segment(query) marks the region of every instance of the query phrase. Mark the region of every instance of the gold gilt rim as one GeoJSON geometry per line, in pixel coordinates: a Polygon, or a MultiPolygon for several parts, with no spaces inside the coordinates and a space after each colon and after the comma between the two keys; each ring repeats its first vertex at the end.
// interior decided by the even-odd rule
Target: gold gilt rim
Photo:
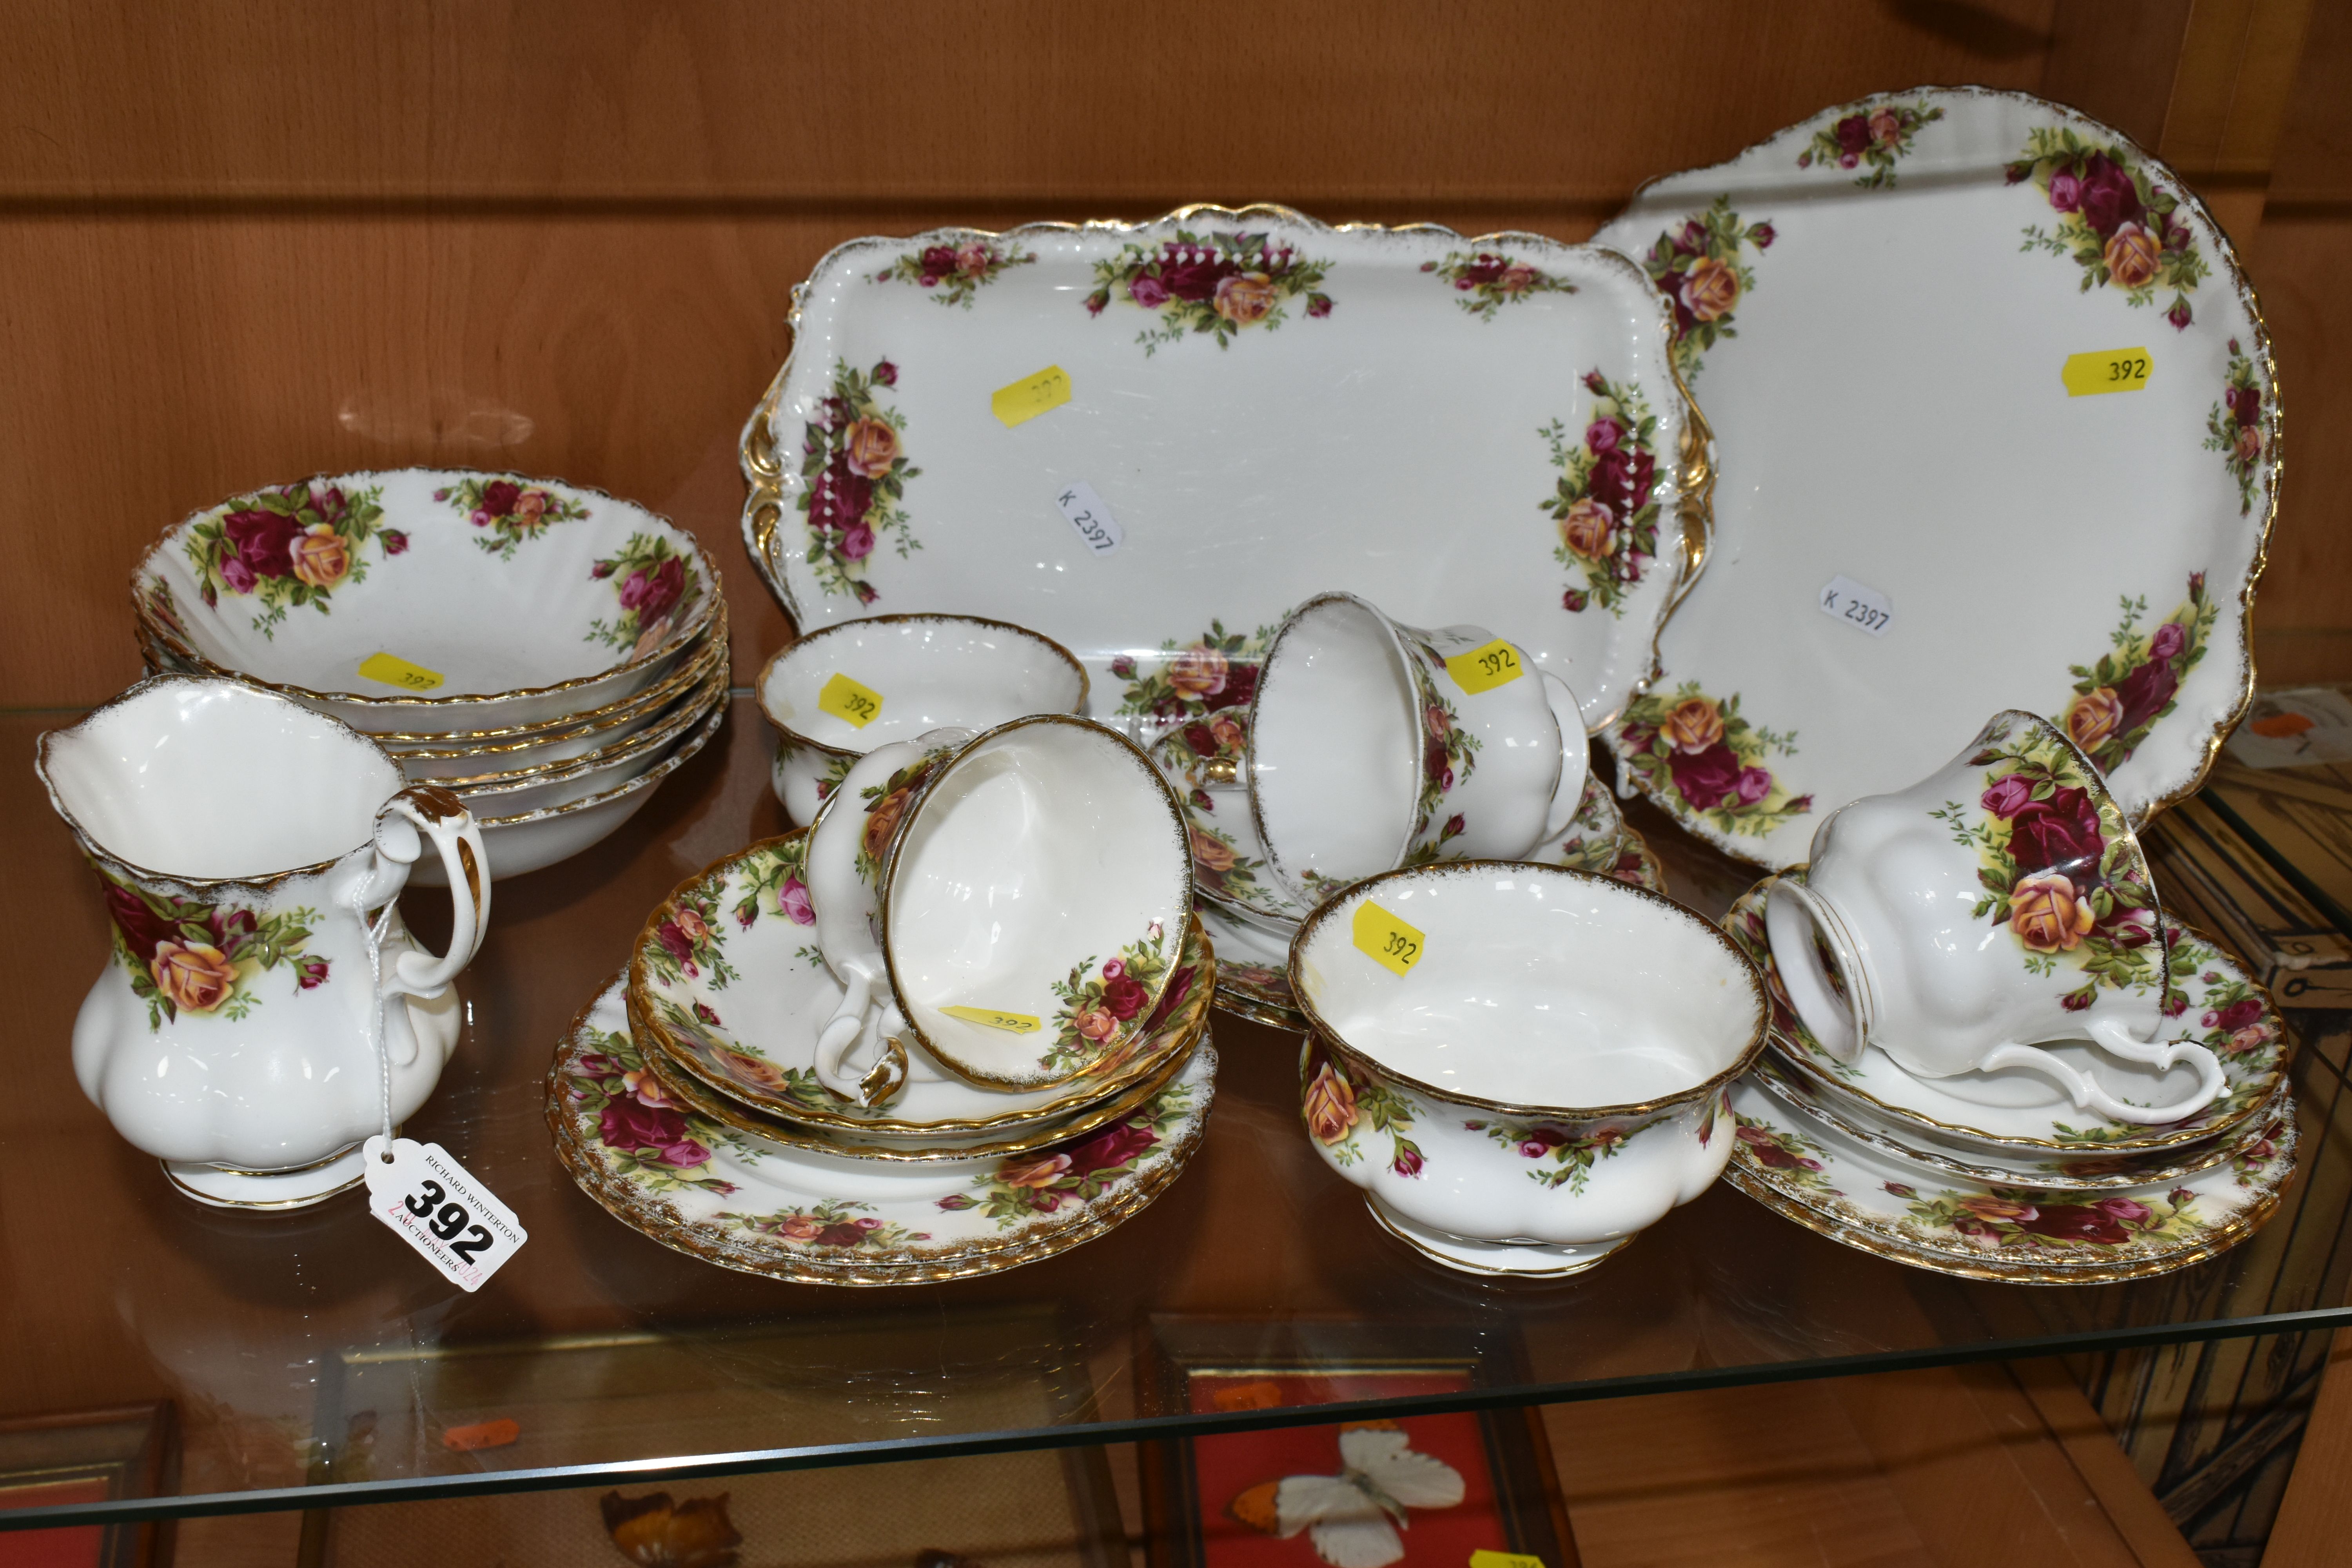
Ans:
{"type": "MultiPolygon", "coordinates": [[[[163,670],[147,676],[61,729],[43,731],[37,737],[36,771],[58,816],[66,823],[84,854],[94,865],[110,866],[142,882],[211,892],[244,889],[259,898],[296,879],[323,875],[348,855],[372,842],[373,830],[334,857],[304,866],[248,877],[205,878],[155,871],[104,848],[67,807],[49,777],[49,753],[57,738],[84,727],[102,713],[134,701],[154,689],[170,684],[212,685],[223,681],[244,687],[233,679],[163,670]]],[[[259,691],[256,694],[289,704],[364,742],[387,763],[400,781],[394,793],[416,786],[406,780],[395,759],[366,734],[330,713],[323,713],[278,691],[259,691]]]]}
{"type": "MultiPolygon", "coordinates": [[[[1330,225],[1283,204],[1255,202],[1235,209],[1211,203],[1191,203],[1142,221],[1099,219],[1083,223],[1037,222],[1001,231],[958,227],[936,229],[908,237],[864,236],[835,247],[794,289],[786,323],[793,345],[752,412],[739,438],[739,460],[749,491],[740,515],[743,539],[756,571],[780,603],[796,636],[805,618],[774,551],[784,521],[783,467],[772,434],[783,387],[796,360],[806,286],[844,253],[866,246],[906,246],[940,235],[1008,242],[1048,234],[1102,234],[1119,237],[1201,217],[1243,223],[1264,216],[1318,233],[1345,236],[1413,235],[1456,240],[1469,246],[1502,248],[1528,243],[1574,251],[1606,269],[1629,270],[1641,296],[1654,303],[1659,349],[1685,416],[1676,478],[1685,558],[1651,635],[1647,669],[1627,685],[1627,702],[1657,679],[1662,632],[1696,580],[1712,550],[1716,467],[1714,434],[1673,362],[1673,308],[1633,259],[1608,247],[1518,230],[1499,230],[1470,237],[1438,223],[1330,225]]],[[[1587,725],[1588,735],[1603,730],[1622,712],[1621,707],[1587,725]]]]}
{"type": "MultiPolygon", "coordinates": [[[[2271,1099],[2269,1095],[2227,1121],[2152,1137],[2125,1139],[2098,1143],[2012,1137],[1963,1124],[1946,1122],[1918,1111],[1888,1104],[1856,1085],[1844,1081],[1810,1058],[1812,1054],[1774,1025],[1770,1030],[1776,1058],[1794,1068],[1810,1082],[1865,1103],[1886,1115],[1928,1131],[2002,1149],[2058,1152],[2092,1157],[2147,1152],[2179,1145],[2224,1139],[2271,1099]]],[[[2273,1088],[2285,1084],[2300,1037],[2279,1012],[2267,987],[2253,977],[2222,943],[2186,921],[2165,916],[2184,936],[2201,942],[2231,963],[2280,1027],[2281,1047],[2273,1079],[2273,1088]]],[[[1719,924],[1735,945],[1744,945],[1730,925],[1734,916],[1772,878],[1768,877],[1740,895],[1719,924]]],[[[1776,875],[1802,882],[1804,867],[1776,875]]],[[[1754,963],[1759,976],[1766,975],[1764,963],[1754,963]]],[[[1769,977],[1763,981],[1770,1002],[1769,977]]]]}
{"type": "Polygon", "coordinates": [[[727,700],[729,668],[723,659],[704,676],[698,685],[678,700],[677,710],[633,734],[581,756],[490,773],[425,780],[469,798],[494,797],[576,778],[640,758],[683,735],[727,700]]]}
{"type": "MultiPolygon", "coordinates": [[[[2201,789],[2227,739],[2246,714],[2254,695],[2253,620],[2256,586],[2267,567],[2283,479],[2281,393],[2272,339],[2255,290],[2227,233],[2199,194],[2177,171],[2124,132],[2066,103],[2021,91],[1966,84],[1955,86],[1927,85],[1898,91],[1878,93],[1814,111],[1760,138],[1729,157],[1700,168],[1680,171],[1643,182],[1617,216],[1629,213],[1663,182],[1727,166],[1839,109],[1899,99],[1934,97],[2003,99],[2071,117],[2126,149],[2145,167],[2162,174],[2176,196],[2202,220],[2215,242],[2218,269],[2246,314],[2254,358],[2268,381],[2269,393],[2263,414],[2266,487],[2253,548],[2237,596],[2242,656],[2237,696],[2200,745],[2198,763],[2184,782],[2130,817],[2140,828],[2201,789]]],[[[1705,834],[1707,842],[1752,865],[1766,863],[1735,847],[1735,836],[1705,834]]],[[[1665,804],[1656,792],[1636,779],[1643,794],[1665,804]]],[[[1710,542],[1714,474],[1708,474],[1710,542]]]]}
{"type": "MultiPolygon", "coordinates": [[[[919,1123],[894,1118],[857,1119],[797,1107],[788,1111],[752,1102],[739,1089],[716,1083],[698,1072],[696,1079],[754,1111],[802,1121],[815,1127],[915,1135],[963,1136],[1022,1127],[1076,1112],[1103,1095],[1122,1092],[1123,1085],[1102,1075],[1077,1079],[1076,1091],[1042,1107],[1012,1115],[919,1123]]],[[[624,1000],[633,1035],[641,1036],[641,1049],[656,1052],[687,1070],[693,1053],[681,1047],[655,1016],[646,1000],[646,952],[684,891],[757,854],[806,837],[814,828],[804,826],[729,851],[680,881],[647,915],[631,946],[624,1000]]],[[[1179,968],[1185,952],[1196,950],[1196,994],[1182,1005],[1203,1021],[1217,984],[1214,947],[1197,916],[1188,912],[1179,949],[1179,968]]],[[[1155,1071],[1167,1057],[1187,1055],[1195,1047],[1185,1026],[1178,1025],[1154,1056],[1137,1055],[1112,1069],[1136,1076],[1155,1071]]]]}
{"type": "Polygon", "coordinates": [[[414,466],[383,469],[360,469],[341,473],[316,473],[301,479],[262,484],[208,503],[163,529],[131,568],[129,584],[136,619],[177,654],[207,672],[300,699],[350,703],[374,709],[427,710],[546,695],[578,689],[648,665],[674,654],[700,633],[712,617],[712,605],[724,601],[716,559],[692,532],[642,503],[617,497],[599,488],[556,478],[526,476],[501,470],[414,466]],[[528,486],[558,489],[634,510],[679,535],[691,545],[709,579],[709,592],[689,623],[647,654],[590,674],[547,685],[486,693],[427,696],[388,696],[314,689],[289,683],[278,683],[216,665],[173,637],[148,615],[141,587],[150,562],[167,550],[177,535],[230,500],[262,490],[404,474],[449,474],[517,479],[528,486]]]}
{"type": "Polygon", "coordinates": [[[482,829],[524,826],[581,813],[613,803],[637,792],[651,789],[698,754],[723,724],[728,710],[725,701],[714,705],[700,727],[676,742],[677,750],[644,773],[605,791],[564,805],[499,817],[475,816],[476,826],[482,829]]]}
{"type": "Polygon", "coordinates": [[[941,1282],[997,1273],[1058,1255],[1106,1234],[1150,1205],[1182,1173],[1200,1146],[1214,1096],[1213,1061],[1199,1109],[1182,1135],[1168,1143],[1166,1159],[1111,1201],[1083,1209],[1068,1222],[982,1252],[886,1264],[875,1259],[861,1265],[827,1265],[746,1241],[733,1241],[704,1234],[705,1226],[687,1221],[667,1202],[638,1193],[625,1181],[609,1175],[598,1156],[579,1144],[575,1120],[565,1102],[563,1070],[601,994],[580,1009],[557,1048],[545,1080],[544,1114],[560,1161],[580,1188],[617,1221],[664,1247],[716,1266],[794,1283],[872,1287],[941,1282]]]}
{"type": "Polygon", "coordinates": [[[209,1207],[259,1213],[280,1213],[310,1208],[362,1185],[365,1180],[364,1170],[337,1185],[315,1194],[273,1200],[233,1199],[205,1193],[190,1184],[171,1170],[168,1163],[159,1161],[168,1183],[184,1196],[209,1207]]]}
{"type": "Polygon", "coordinates": [[[1245,984],[1220,976],[1213,1004],[1215,1007],[1235,1016],[1278,1029],[1301,1030],[1309,1026],[1304,1014],[1277,1003],[1265,994],[1249,987],[1245,984]]]}
{"type": "Polygon", "coordinates": [[[1737,1156],[1724,1173],[1730,1185],[1781,1217],[1835,1242],[1888,1260],[1949,1276],[1998,1282],[2044,1285],[2080,1285],[2120,1282],[2169,1274],[2217,1257],[2247,1240],[2275,1215],[2283,1195],[2275,1190],[2244,1206],[2232,1218],[2231,1226],[2207,1232],[2201,1245],[2139,1262],[2037,1268],[1996,1266],[1984,1256],[1947,1254],[1897,1242],[1803,1203],[1773,1185],[1768,1176],[1737,1156]]]}
{"type": "Polygon", "coordinates": [[[473,741],[463,731],[425,736],[425,744],[404,736],[375,734],[399,759],[436,760],[475,757],[491,758],[523,752],[602,732],[628,722],[641,721],[681,699],[730,661],[723,618],[715,627],[723,635],[680,661],[673,670],[640,692],[609,705],[534,727],[520,727],[509,732],[478,732],[494,738],[473,741]]]}
{"type": "Polygon", "coordinates": [[[1717,925],[1666,895],[1601,874],[1536,863],[1467,858],[1391,871],[1358,881],[1327,900],[1303,921],[1291,946],[1288,980],[1313,1033],[1327,1047],[1366,1072],[1438,1101],[1538,1121],[1581,1121],[1635,1116],[1697,1102],[1745,1074],[1764,1050],[1770,1036],[1771,999],[1758,969],[1736,940],[1717,925]],[[1696,1085],[1638,1103],[1586,1107],[1534,1106],[1497,1100],[1431,1086],[1380,1062],[1348,1042],[1320,1013],[1302,980],[1304,952],[1313,933],[1347,901],[1370,889],[1396,880],[1499,870],[1573,879],[1660,905],[1717,939],[1748,982],[1759,1020],[1748,1041],[1730,1064],[1696,1085]]]}
{"type": "Polygon", "coordinates": [[[946,612],[905,612],[836,622],[803,636],[797,635],[765,660],[751,691],[763,717],[785,742],[838,758],[860,758],[875,747],[860,751],[815,740],[782,722],[769,706],[767,694],[771,677],[783,659],[845,628],[867,629],[877,626],[921,622],[951,622],[996,627],[1040,644],[1068,665],[1077,675],[1079,687],[1076,703],[1068,710],[1075,715],[1084,710],[1092,687],[1084,663],[1058,641],[1034,629],[993,617],[946,612]]]}
{"type": "MultiPolygon", "coordinates": [[[[1054,1121],[1005,1140],[953,1148],[914,1148],[899,1145],[835,1142],[823,1133],[777,1117],[765,1117],[729,1099],[688,1061],[675,1059],[667,1049],[641,1050],[646,1066],[665,1089],[688,1109],[751,1138],[842,1159],[930,1164],[1017,1155],[1089,1133],[1134,1112],[1174,1081],[1192,1059],[1192,1047],[1175,1055],[1149,1078],[1082,1108],[1067,1121],[1054,1121]]],[[[1206,1019],[1187,1034],[1193,1048],[1207,1036],[1206,1019]]]]}
{"type": "Polygon", "coordinates": [[[1950,1152],[1925,1147],[1924,1142],[1906,1142],[1850,1120],[1840,1109],[1803,1093],[1804,1085],[1787,1081],[1790,1070],[1775,1053],[1766,1053],[1750,1076],[1774,1101],[1791,1113],[1818,1120],[1857,1142],[1917,1163],[1958,1180],[2001,1185],[2032,1184],[2040,1190],[2100,1192],[2178,1180],[2199,1174],[2227,1160],[2257,1137],[2265,1121],[2263,1111],[2294,1109],[2290,1087],[2282,1082],[2246,1119],[2193,1152],[2194,1164],[2184,1158],[2156,1169],[2131,1169],[2086,1177],[2067,1174],[2067,1162],[2045,1163],[2043,1168],[2030,1173],[1968,1163],[1950,1152]]]}

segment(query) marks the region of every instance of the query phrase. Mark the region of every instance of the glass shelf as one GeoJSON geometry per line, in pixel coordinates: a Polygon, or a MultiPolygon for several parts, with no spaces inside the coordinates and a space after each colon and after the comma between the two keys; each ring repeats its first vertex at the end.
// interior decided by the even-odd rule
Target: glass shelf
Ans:
{"type": "MultiPolygon", "coordinates": [[[[475,1297],[448,1286],[345,1197],[278,1217],[209,1211],[173,1194],[155,1163],[125,1145],[76,1087],[68,1053],[74,1012],[108,949],[97,891],[27,766],[34,735],[71,715],[0,715],[10,875],[5,946],[18,1028],[0,1127],[0,1283],[14,1353],[0,1359],[0,1429],[16,1419],[171,1400],[180,1426],[176,1476],[161,1497],[0,1512],[0,1528],[331,1505],[1110,1442],[1153,1436],[1822,1376],[2352,1324],[2344,1215],[2352,1180],[2340,1045],[2303,1052],[2304,1172],[2274,1222],[2241,1249],[2168,1279],[2070,1289],[1961,1282],[1867,1257],[1802,1231],[1720,1184],[1590,1275],[1557,1285],[1482,1284],[1431,1267],[1388,1237],[1310,1152],[1295,1117],[1296,1036],[1217,1016],[1222,1077],[1204,1148],[1166,1196],[1116,1232],[1055,1258],[985,1279],[879,1291],[787,1285],[701,1265],[630,1232],[578,1193],[554,1158],[541,1117],[542,1079],[559,1034],[618,966],[646,910],[676,883],[734,847],[788,826],[766,786],[768,738],[754,704],[739,696],[727,731],[615,837],[584,857],[498,889],[490,940],[460,983],[469,1026],[439,1089],[406,1131],[446,1145],[524,1219],[529,1246],[475,1297]],[[1190,1414],[1164,1406],[1159,1347],[1204,1333],[1243,1362],[1331,1366],[1423,1345],[1473,1367],[1446,1391],[1366,1404],[1190,1414]],[[449,1432],[512,1421],[511,1441],[465,1449],[449,1432]]],[[[1714,916],[1752,879],[1637,805],[1631,814],[1667,860],[1675,895],[1714,916]]],[[[421,936],[439,942],[438,893],[407,900],[421,936]]]]}

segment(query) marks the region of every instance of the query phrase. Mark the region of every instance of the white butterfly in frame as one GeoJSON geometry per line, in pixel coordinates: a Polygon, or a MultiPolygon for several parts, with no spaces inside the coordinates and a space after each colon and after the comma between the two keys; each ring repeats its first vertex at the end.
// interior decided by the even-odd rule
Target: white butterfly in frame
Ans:
{"type": "Polygon", "coordinates": [[[1255,1485],[1237,1495],[1226,1508],[1230,1517],[1253,1529],[1286,1539],[1307,1530],[1318,1555],[1332,1568],[1385,1568],[1406,1555],[1402,1531],[1409,1526],[1408,1509],[1433,1510],[1458,1506],[1465,1497],[1461,1474],[1444,1460],[1412,1450],[1409,1436],[1390,1421],[1343,1425],[1337,1438],[1342,1468],[1339,1475],[1299,1475],[1255,1485]]]}

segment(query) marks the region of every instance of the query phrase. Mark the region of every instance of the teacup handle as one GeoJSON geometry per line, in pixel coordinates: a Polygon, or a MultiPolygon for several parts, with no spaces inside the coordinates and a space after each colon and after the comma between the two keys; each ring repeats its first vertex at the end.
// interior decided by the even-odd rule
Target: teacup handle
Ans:
{"type": "Polygon", "coordinates": [[[386,997],[412,995],[427,1000],[438,995],[476,954],[486,934],[491,893],[488,859],[478,824],[457,796],[443,788],[422,784],[404,787],[378,814],[374,840],[378,852],[404,866],[414,862],[424,850],[420,834],[438,850],[453,900],[453,927],[446,952],[437,958],[413,947],[404,950],[384,977],[381,993],[386,997]]]}
{"type": "Polygon", "coordinates": [[[2221,1094],[2225,1083],[2218,1060],[2207,1047],[2190,1041],[2154,1045],[2135,1040],[2103,1021],[2092,1026],[2100,1045],[2120,1056],[2166,1068],[2185,1058],[2198,1066],[2200,1084],[2187,1098],[2168,1106],[2135,1107],[2114,1097],[2088,1076],[2038,1047],[2012,1043],[1998,1046],[1979,1066],[1988,1073],[2014,1066],[2044,1076],[2062,1087],[2078,1109],[2094,1110],[2110,1120],[2136,1124],[2160,1125],[2180,1121],[2205,1108],[2221,1094]]]}
{"type": "Polygon", "coordinates": [[[1577,815],[1590,771],[1589,740],[1578,699],[1563,679],[1548,670],[1538,670],[1545,695],[1559,730],[1562,756],[1561,776],[1549,805],[1541,843],[1549,843],[1565,833],[1577,815]]]}

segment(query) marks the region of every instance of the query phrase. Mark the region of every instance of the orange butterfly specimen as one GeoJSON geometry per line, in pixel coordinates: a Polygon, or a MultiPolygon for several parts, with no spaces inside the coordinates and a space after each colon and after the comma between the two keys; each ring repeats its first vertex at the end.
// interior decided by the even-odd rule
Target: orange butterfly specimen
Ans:
{"type": "Polygon", "coordinates": [[[1332,1568],[1384,1568],[1405,1556],[1402,1531],[1409,1527],[1408,1509],[1433,1510],[1459,1505],[1465,1492],[1460,1473],[1441,1459],[1412,1450],[1409,1436],[1391,1421],[1343,1426],[1337,1438],[1342,1468],[1338,1475],[1293,1476],[1247,1488],[1228,1502],[1227,1514],[1248,1528],[1286,1539],[1307,1530],[1318,1556],[1332,1568]]]}
{"type": "Polygon", "coordinates": [[[675,1505],[667,1491],[627,1500],[616,1491],[605,1494],[600,1503],[605,1526],[615,1547],[640,1568],[731,1568],[742,1540],[728,1518],[728,1493],[712,1498],[695,1498],[675,1505]]]}

